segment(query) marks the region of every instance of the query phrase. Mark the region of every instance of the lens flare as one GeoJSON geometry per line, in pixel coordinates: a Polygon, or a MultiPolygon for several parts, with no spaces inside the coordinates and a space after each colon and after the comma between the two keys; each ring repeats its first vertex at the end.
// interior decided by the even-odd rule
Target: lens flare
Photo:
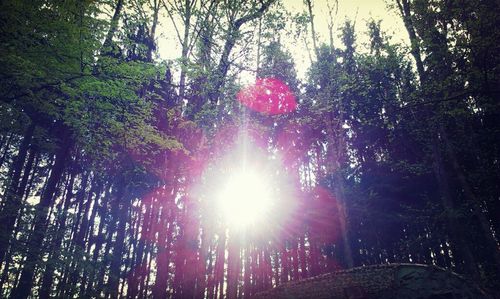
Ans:
{"type": "Polygon", "coordinates": [[[280,80],[275,78],[258,78],[255,83],[255,84],[248,86],[240,91],[237,95],[237,99],[244,105],[251,109],[264,114],[273,115],[283,114],[293,112],[297,106],[296,97],[287,85],[280,80]]]}
{"type": "Polygon", "coordinates": [[[231,231],[236,231],[248,238],[270,238],[289,228],[291,216],[295,211],[297,201],[295,180],[288,173],[278,152],[269,152],[265,146],[254,140],[248,131],[241,131],[238,135],[233,137],[232,142],[226,142],[224,148],[219,151],[205,167],[200,182],[190,190],[191,197],[199,197],[205,225],[211,229],[225,228],[231,231]]]}
{"type": "Polygon", "coordinates": [[[265,179],[254,170],[244,169],[233,174],[228,179],[217,198],[219,208],[225,220],[230,227],[242,228],[254,225],[265,219],[271,209],[273,203],[273,199],[271,187],[265,179]]]}

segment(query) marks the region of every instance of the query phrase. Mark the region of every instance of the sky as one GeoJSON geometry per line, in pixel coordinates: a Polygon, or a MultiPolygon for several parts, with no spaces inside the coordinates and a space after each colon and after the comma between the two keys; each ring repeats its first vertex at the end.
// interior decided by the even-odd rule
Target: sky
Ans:
{"type": "MultiPolygon", "coordinates": [[[[391,42],[408,44],[408,37],[402,21],[400,17],[394,9],[389,9],[387,5],[393,3],[394,0],[338,0],[338,9],[337,14],[334,18],[334,42],[335,46],[339,46],[340,42],[338,35],[340,26],[347,20],[355,21],[355,28],[357,35],[357,47],[362,47],[364,43],[368,43],[366,22],[371,19],[381,20],[381,30],[392,37],[391,42]]],[[[312,0],[315,27],[318,37],[319,43],[329,43],[328,21],[330,17],[328,11],[328,2],[332,7],[335,3],[335,0],[312,0]]],[[[303,42],[289,49],[294,57],[298,73],[299,78],[304,77],[305,71],[310,63],[303,42]]],[[[285,8],[293,14],[298,13],[307,9],[302,0],[283,0],[285,8]]]]}
{"type": "MultiPolygon", "coordinates": [[[[399,43],[408,44],[408,38],[402,21],[395,10],[390,10],[387,3],[392,4],[394,0],[338,0],[338,10],[334,24],[335,29],[334,42],[336,46],[340,46],[340,41],[338,37],[339,27],[343,24],[346,19],[356,22],[357,42],[358,48],[362,49],[364,44],[369,42],[365,33],[367,31],[366,22],[372,18],[376,20],[382,20],[381,25],[382,31],[392,37],[392,43],[399,43]]],[[[159,44],[159,55],[161,59],[175,59],[180,57],[180,50],[178,41],[170,19],[165,15],[161,21],[159,44]]],[[[318,40],[320,44],[329,42],[328,21],[329,17],[328,12],[328,3],[334,4],[336,0],[313,0],[313,11],[316,31],[318,35],[318,40]]],[[[300,79],[304,78],[310,63],[305,45],[303,41],[291,41],[283,41],[292,55],[296,64],[297,74],[300,79]]],[[[307,9],[302,0],[282,0],[285,8],[294,15],[307,9]]]]}
{"type": "MultiPolygon", "coordinates": [[[[391,31],[395,30],[397,35],[400,37],[403,24],[399,17],[395,11],[389,11],[386,4],[392,4],[394,0],[338,0],[337,25],[341,24],[343,20],[347,18],[352,20],[356,19],[358,24],[360,25],[371,18],[382,20],[382,27],[387,30],[391,31]]],[[[332,6],[335,2],[335,0],[313,0],[313,12],[315,16],[315,20],[318,33],[326,39],[328,36],[328,30],[327,26],[328,14],[328,1],[332,6]]],[[[306,6],[304,5],[302,0],[283,0],[286,9],[292,12],[299,12],[306,9],[306,6]]]]}

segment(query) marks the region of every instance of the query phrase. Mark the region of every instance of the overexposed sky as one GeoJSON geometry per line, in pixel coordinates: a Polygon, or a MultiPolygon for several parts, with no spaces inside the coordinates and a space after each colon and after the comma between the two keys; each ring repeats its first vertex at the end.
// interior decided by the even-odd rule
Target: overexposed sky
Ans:
{"type": "MultiPolygon", "coordinates": [[[[376,20],[382,20],[382,29],[395,37],[399,41],[407,38],[403,22],[394,10],[389,10],[386,4],[393,4],[395,0],[338,0],[338,9],[337,16],[334,16],[334,23],[337,27],[342,24],[344,20],[349,19],[356,22],[356,28],[359,33],[366,30],[365,22],[372,18],[376,20]]],[[[317,32],[320,37],[324,42],[328,42],[328,29],[327,22],[329,18],[328,11],[328,1],[332,7],[335,4],[335,0],[313,0],[313,13],[315,16],[315,24],[317,32]]],[[[302,0],[282,0],[285,6],[292,14],[300,12],[307,9],[302,0]]]]}
{"type": "MultiPolygon", "coordinates": [[[[334,15],[334,43],[337,48],[341,43],[339,38],[340,28],[346,20],[350,20],[355,23],[355,28],[357,36],[357,49],[363,51],[364,44],[368,43],[366,22],[371,19],[381,20],[381,30],[390,36],[393,43],[399,43],[408,44],[408,37],[402,21],[397,12],[388,8],[387,4],[393,4],[395,0],[338,0],[338,6],[337,15],[334,15]]],[[[318,37],[319,44],[324,43],[329,43],[329,37],[328,22],[330,18],[328,11],[328,2],[332,8],[335,4],[335,0],[312,0],[315,27],[318,37]]],[[[310,63],[306,51],[305,46],[303,41],[297,41],[289,50],[294,57],[299,77],[303,78],[310,63]]],[[[293,14],[299,13],[303,11],[307,11],[307,7],[304,5],[303,0],[283,0],[285,8],[293,14]]]]}
{"type": "MultiPolygon", "coordinates": [[[[355,27],[357,34],[357,49],[363,51],[364,44],[368,43],[366,22],[372,18],[376,20],[382,20],[381,27],[383,32],[392,37],[391,41],[394,43],[401,43],[408,44],[408,38],[402,20],[395,11],[388,8],[387,4],[393,4],[395,0],[338,0],[338,11],[336,16],[334,16],[334,43],[337,47],[341,44],[338,36],[340,26],[348,19],[357,23],[355,27]]],[[[166,14],[160,20],[158,44],[160,59],[166,59],[173,60],[180,57],[180,46],[171,21],[166,14]]],[[[318,36],[319,44],[324,43],[329,43],[329,39],[328,22],[329,18],[328,9],[328,1],[331,5],[335,5],[335,0],[312,0],[315,25],[318,36]]],[[[304,78],[305,74],[310,63],[304,41],[286,40],[281,41],[288,49],[294,58],[299,78],[304,78]]],[[[293,15],[308,10],[302,0],[283,0],[284,8],[293,15]]],[[[312,43],[308,46],[312,49],[312,43]]]]}

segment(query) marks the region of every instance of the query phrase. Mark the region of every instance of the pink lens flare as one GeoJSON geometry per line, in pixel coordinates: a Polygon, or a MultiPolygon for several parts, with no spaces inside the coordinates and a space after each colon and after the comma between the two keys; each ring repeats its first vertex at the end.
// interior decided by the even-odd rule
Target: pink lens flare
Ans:
{"type": "Polygon", "coordinates": [[[237,98],[242,104],[255,111],[269,115],[278,115],[293,112],[297,107],[296,97],[287,85],[280,80],[275,78],[257,78],[255,84],[245,87],[237,94],[237,98]]]}

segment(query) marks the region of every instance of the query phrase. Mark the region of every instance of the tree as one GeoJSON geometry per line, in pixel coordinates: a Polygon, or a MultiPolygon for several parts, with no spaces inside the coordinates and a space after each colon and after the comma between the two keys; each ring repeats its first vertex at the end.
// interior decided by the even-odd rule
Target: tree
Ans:
{"type": "Polygon", "coordinates": [[[498,195],[498,87],[498,4],[488,0],[461,2],[414,0],[396,0],[393,5],[402,17],[410,39],[409,47],[395,42],[381,29],[384,21],[368,20],[366,27],[347,20],[335,31],[337,3],[329,3],[329,45],[321,45],[319,15],[313,15],[313,1],[303,1],[304,12],[292,17],[281,1],[118,0],[114,1],[3,1],[0,5],[0,233],[0,298],[126,297],[131,298],[250,298],[259,292],[288,282],[354,266],[405,262],[438,265],[466,276],[486,289],[498,289],[498,195]],[[219,182],[232,175],[232,171],[255,157],[273,192],[275,213],[262,225],[263,231],[253,229],[237,230],[228,226],[216,201],[219,182]],[[305,79],[297,75],[294,47],[309,47],[310,37],[313,43],[305,79]],[[179,49],[178,58],[164,61],[159,48],[164,26],[170,28],[169,50],[179,49]],[[247,149],[230,154],[239,143],[247,143],[247,149]],[[333,44],[333,34],[339,34],[340,44],[333,44]]]}

